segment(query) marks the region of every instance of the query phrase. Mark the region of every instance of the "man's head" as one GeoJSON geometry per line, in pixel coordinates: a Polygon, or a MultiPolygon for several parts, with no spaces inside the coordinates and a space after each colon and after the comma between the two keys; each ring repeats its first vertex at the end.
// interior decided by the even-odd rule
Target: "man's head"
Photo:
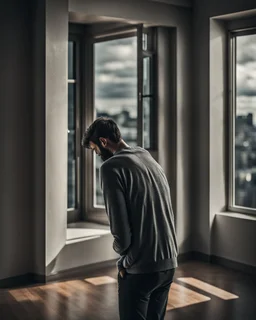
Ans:
{"type": "Polygon", "coordinates": [[[88,128],[85,132],[82,139],[82,146],[86,148],[94,150],[102,158],[103,162],[113,156],[113,151],[115,147],[121,140],[121,134],[119,129],[116,123],[112,119],[104,117],[100,117],[93,122],[88,128]]]}

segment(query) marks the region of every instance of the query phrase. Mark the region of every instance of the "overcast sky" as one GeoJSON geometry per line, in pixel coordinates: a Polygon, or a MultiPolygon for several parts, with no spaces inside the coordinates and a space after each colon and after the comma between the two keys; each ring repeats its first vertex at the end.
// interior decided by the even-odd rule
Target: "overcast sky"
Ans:
{"type": "Polygon", "coordinates": [[[128,37],[130,38],[118,39],[95,44],[95,97],[100,99],[119,98],[130,99],[132,98],[136,99],[137,95],[137,37],[128,37]]]}
{"type": "MultiPolygon", "coordinates": [[[[137,37],[131,37],[102,42],[95,44],[95,104],[102,109],[109,108],[109,103],[106,101],[110,99],[115,99],[121,107],[126,104],[130,104],[131,106],[135,103],[137,95],[137,37]]],[[[254,121],[256,126],[256,35],[237,36],[237,110],[238,114],[244,114],[253,113],[254,121]]],[[[120,111],[116,103],[116,108],[120,111]]]]}
{"type": "Polygon", "coordinates": [[[250,35],[237,37],[237,96],[237,108],[238,114],[246,114],[250,112],[253,113],[254,121],[255,126],[256,124],[256,34],[250,35]]]}

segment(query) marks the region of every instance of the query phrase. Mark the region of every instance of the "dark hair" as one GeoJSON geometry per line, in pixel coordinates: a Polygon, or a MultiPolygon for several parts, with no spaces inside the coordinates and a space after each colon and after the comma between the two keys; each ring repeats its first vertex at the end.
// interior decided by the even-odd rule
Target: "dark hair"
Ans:
{"type": "Polygon", "coordinates": [[[90,144],[89,146],[90,141],[91,141],[97,144],[99,143],[99,138],[101,137],[110,139],[111,141],[116,143],[120,142],[121,138],[121,134],[119,129],[115,121],[110,118],[104,117],[100,117],[95,120],[87,129],[84,134],[81,143],[84,148],[90,148],[90,144]]]}

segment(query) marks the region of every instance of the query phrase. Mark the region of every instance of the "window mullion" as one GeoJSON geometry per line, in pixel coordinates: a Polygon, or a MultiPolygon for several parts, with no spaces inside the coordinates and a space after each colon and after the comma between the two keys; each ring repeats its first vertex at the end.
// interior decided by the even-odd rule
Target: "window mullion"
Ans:
{"type": "Polygon", "coordinates": [[[72,58],[68,60],[68,70],[72,69],[67,81],[68,87],[72,88],[72,97],[70,102],[68,98],[68,103],[71,103],[73,106],[71,111],[68,104],[68,128],[71,132],[68,131],[68,136],[70,135],[72,142],[70,145],[68,137],[68,141],[68,201],[67,205],[68,217],[68,222],[79,220],[80,208],[80,169],[79,156],[80,152],[79,135],[79,122],[78,124],[79,116],[79,69],[78,65],[79,61],[79,37],[75,35],[70,35],[69,40],[73,44],[72,48],[70,52],[72,58]],[[72,118],[72,123],[70,129],[69,128],[69,122],[72,118]],[[70,158],[70,153],[72,154],[70,158]],[[71,118],[70,120],[69,115],[71,118]]]}
{"type": "Polygon", "coordinates": [[[232,142],[233,140],[232,147],[232,206],[236,205],[235,204],[235,181],[234,177],[235,169],[235,147],[234,143],[235,139],[235,130],[236,110],[236,62],[236,37],[233,38],[232,47],[232,82],[233,80],[232,86],[233,88],[232,93],[233,91],[232,100],[232,142]]]}
{"type": "Polygon", "coordinates": [[[143,27],[142,25],[137,27],[137,82],[137,105],[138,109],[137,130],[137,143],[138,145],[143,147],[143,140],[144,142],[143,136],[144,132],[143,127],[143,109],[142,104],[143,100],[142,96],[143,92],[142,93],[143,81],[143,63],[142,42],[142,35],[143,27]]]}
{"type": "Polygon", "coordinates": [[[80,97],[81,89],[80,91],[81,83],[81,78],[80,69],[81,71],[80,65],[81,61],[80,57],[81,45],[80,41],[76,41],[75,63],[76,74],[75,89],[75,104],[76,102],[75,111],[75,121],[76,121],[75,125],[76,135],[76,151],[75,149],[76,155],[76,193],[77,197],[76,199],[77,207],[80,213],[81,205],[81,155],[80,157],[81,151],[81,134],[80,130],[81,112],[81,101],[80,97]]]}

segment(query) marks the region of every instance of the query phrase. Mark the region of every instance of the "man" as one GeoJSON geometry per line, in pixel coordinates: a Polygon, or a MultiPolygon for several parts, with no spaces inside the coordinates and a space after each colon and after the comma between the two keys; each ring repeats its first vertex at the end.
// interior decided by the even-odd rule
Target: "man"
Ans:
{"type": "Polygon", "coordinates": [[[164,319],[170,286],[173,280],[174,272],[177,265],[177,247],[170,191],[167,179],[161,167],[144,148],[136,147],[131,147],[122,139],[120,131],[117,125],[111,118],[97,118],[86,131],[82,141],[83,146],[92,150],[105,161],[101,167],[101,181],[106,209],[109,219],[111,232],[114,238],[113,248],[121,257],[118,262],[119,312],[121,320],[157,320],[164,319]]]}

